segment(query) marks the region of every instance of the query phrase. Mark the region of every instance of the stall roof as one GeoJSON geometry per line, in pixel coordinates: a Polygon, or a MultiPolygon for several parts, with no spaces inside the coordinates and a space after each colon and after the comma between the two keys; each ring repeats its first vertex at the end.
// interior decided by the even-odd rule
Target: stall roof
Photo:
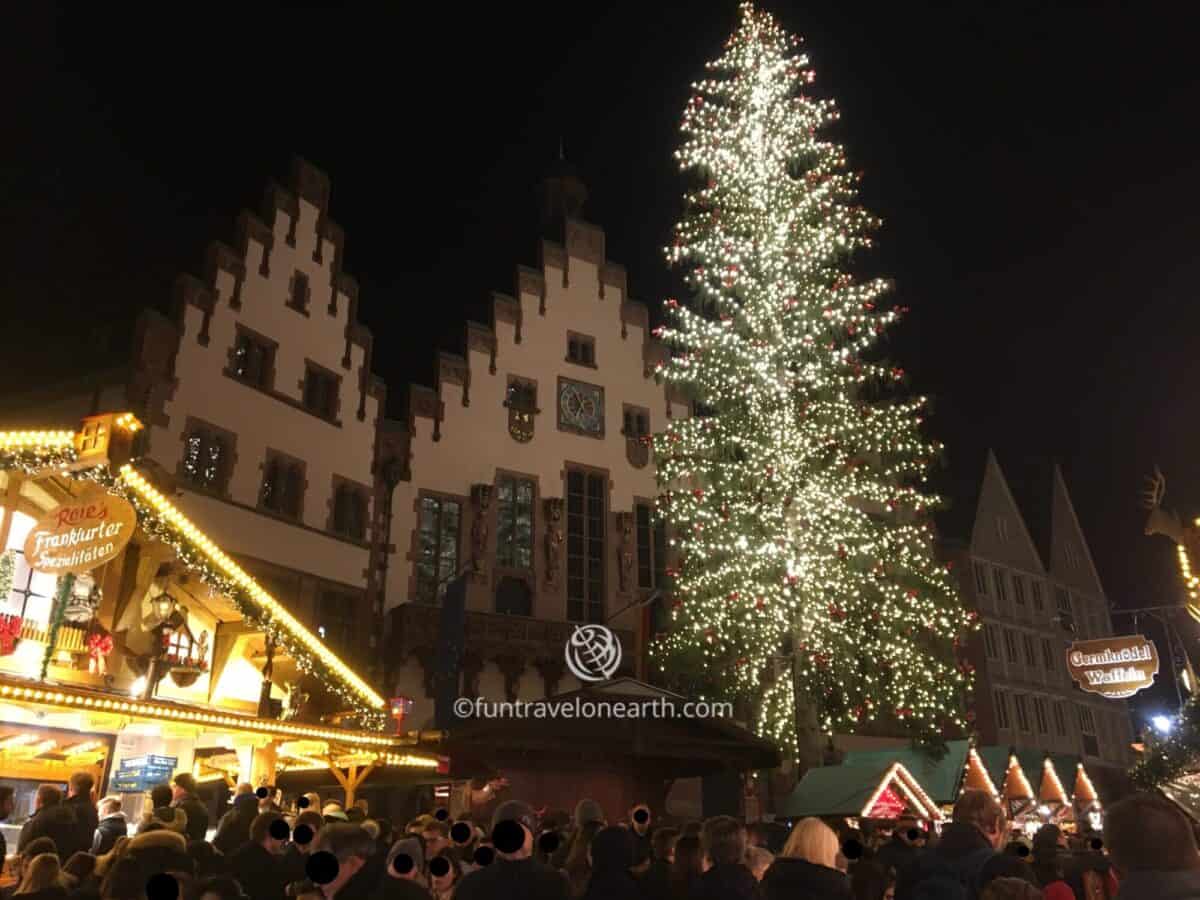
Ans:
{"type": "Polygon", "coordinates": [[[852,751],[846,754],[843,764],[847,766],[864,766],[884,769],[893,762],[900,762],[917,780],[929,795],[940,805],[952,805],[956,800],[960,791],[970,745],[968,740],[948,741],[946,754],[938,760],[917,749],[898,750],[890,749],[871,751],[852,751]]]}
{"type": "Polygon", "coordinates": [[[790,795],[777,804],[776,816],[794,818],[806,816],[837,816],[856,817],[866,815],[871,803],[885,787],[895,785],[908,799],[911,806],[926,817],[937,820],[942,818],[938,805],[922,788],[915,778],[901,762],[889,764],[841,765],[814,768],[808,771],[790,795]]]}

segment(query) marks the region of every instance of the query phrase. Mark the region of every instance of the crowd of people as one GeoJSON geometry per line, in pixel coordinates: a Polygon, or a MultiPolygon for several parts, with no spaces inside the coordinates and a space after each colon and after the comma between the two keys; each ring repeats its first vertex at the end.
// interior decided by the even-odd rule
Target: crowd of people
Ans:
{"type": "MultiPolygon", "coordinates": [[[[65,795],[52,784],[38,788],[34,813],[22,827],[10,873],[14,878],[0,900],[533,900],[1115,900],[1200,900],[1200,852],[1192,825],[1177,807],[1156,795],[1134,795],[1107,810],[1104,837],[1079,845],[1054,824],[1043,825],[1029,844],[1013,840],[1004,811],[992,796],[966,790],[936,839],[915,819],[900,818],[890,829],[864,834],[808,817],[790,827],[743,823],[727,815],[675,825],[658,824],[647,806],[638,804],[623,818],[611,822],[597,803],[583,799],[573,811],[538,815],[529,804],[513,800],[497,806],[488,831],[468,821],[452,821],[444,808],[397,826],[383,817],[371,818],[364,800],[350,807],[306,793],[287,811],[278,808],[267,791],[242,784],[209,839],[210,817],[189,774],[153,789],[135,824],[129,821],[118,797],[94,802],[92,776],[77,772],[65,795]]],[[[11,791],[0,790],[0,819],[11,812],[11,791]]]]}

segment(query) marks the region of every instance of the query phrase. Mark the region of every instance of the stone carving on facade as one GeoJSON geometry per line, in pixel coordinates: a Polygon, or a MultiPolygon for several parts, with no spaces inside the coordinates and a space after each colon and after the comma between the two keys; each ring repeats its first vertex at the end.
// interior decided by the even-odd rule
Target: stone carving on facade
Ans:
{"type": "Polygon", "coordinates": [[[630,512],[619,512],[616,517],[618,536],[618,577],[619,593],[628,595],[634,589],[635,569],[634,515],[630,512]]]}
{"type": "Polygon", "coordinates": [[[557,585],[560,577],[563,536],[562,518],[563,514],[563,498],[549,498],[544,501],[544,517],[546,522],[545,545],[546,569],[546,581],[548,585],[557,585]]]}
{"type": "Polygon", "coordinates": [[[505,700],[510,703],[517,701],[520,678],[526,667],[526,660],[518,654],[505,653],[495,657],[494,661],[504,677],[505,700]]]}
{"type": "Polygon", "coordinates": [[[492,486],[487,484],[477,484],[472,486],[472,499],[474,514],[471,531],[472,549],[472,572],[479,580],[487,577],[487,555],[489,540],[489,515],[492,486]]]}
{"type": "Polygon", "coordinates": [[[534,666],[543,680],[545,697],[548,698],[557,693],[558,686],[566,672],[565,664],[562,658],[556,657],[549,657],[536,660],[534,666]]]}

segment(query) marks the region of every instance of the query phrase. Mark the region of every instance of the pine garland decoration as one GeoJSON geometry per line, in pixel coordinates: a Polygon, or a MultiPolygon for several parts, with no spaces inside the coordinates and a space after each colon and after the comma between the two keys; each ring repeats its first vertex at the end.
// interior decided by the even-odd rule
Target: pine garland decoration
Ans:
{"type": "Polygon", "coordinates": [[[44,681],[56,647],[57,639],[76,578],[74,574],[69,573],[58,579],[58,589],[51,609],[45,648],[39,676],[39,680],[44,681]]]}

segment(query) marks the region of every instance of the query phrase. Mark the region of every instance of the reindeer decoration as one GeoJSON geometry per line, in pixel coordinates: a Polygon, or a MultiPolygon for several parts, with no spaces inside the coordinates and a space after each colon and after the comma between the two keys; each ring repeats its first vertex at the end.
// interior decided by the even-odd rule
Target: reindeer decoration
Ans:
{"type": "Polygon", "coordinates": [[[1179,545],[1185,542],[1185,529],[1181,519],[1176,512],[1164,509],[1162,505],[1166,489],[1166,479],[1160,469],[1155,465],[1154,475],[1147,478],[1147,488],[1142,492],[1143,505],[1149,512],[1144,531],[1147,536],[1159,534],[1165,535],[1179,545]]]}

